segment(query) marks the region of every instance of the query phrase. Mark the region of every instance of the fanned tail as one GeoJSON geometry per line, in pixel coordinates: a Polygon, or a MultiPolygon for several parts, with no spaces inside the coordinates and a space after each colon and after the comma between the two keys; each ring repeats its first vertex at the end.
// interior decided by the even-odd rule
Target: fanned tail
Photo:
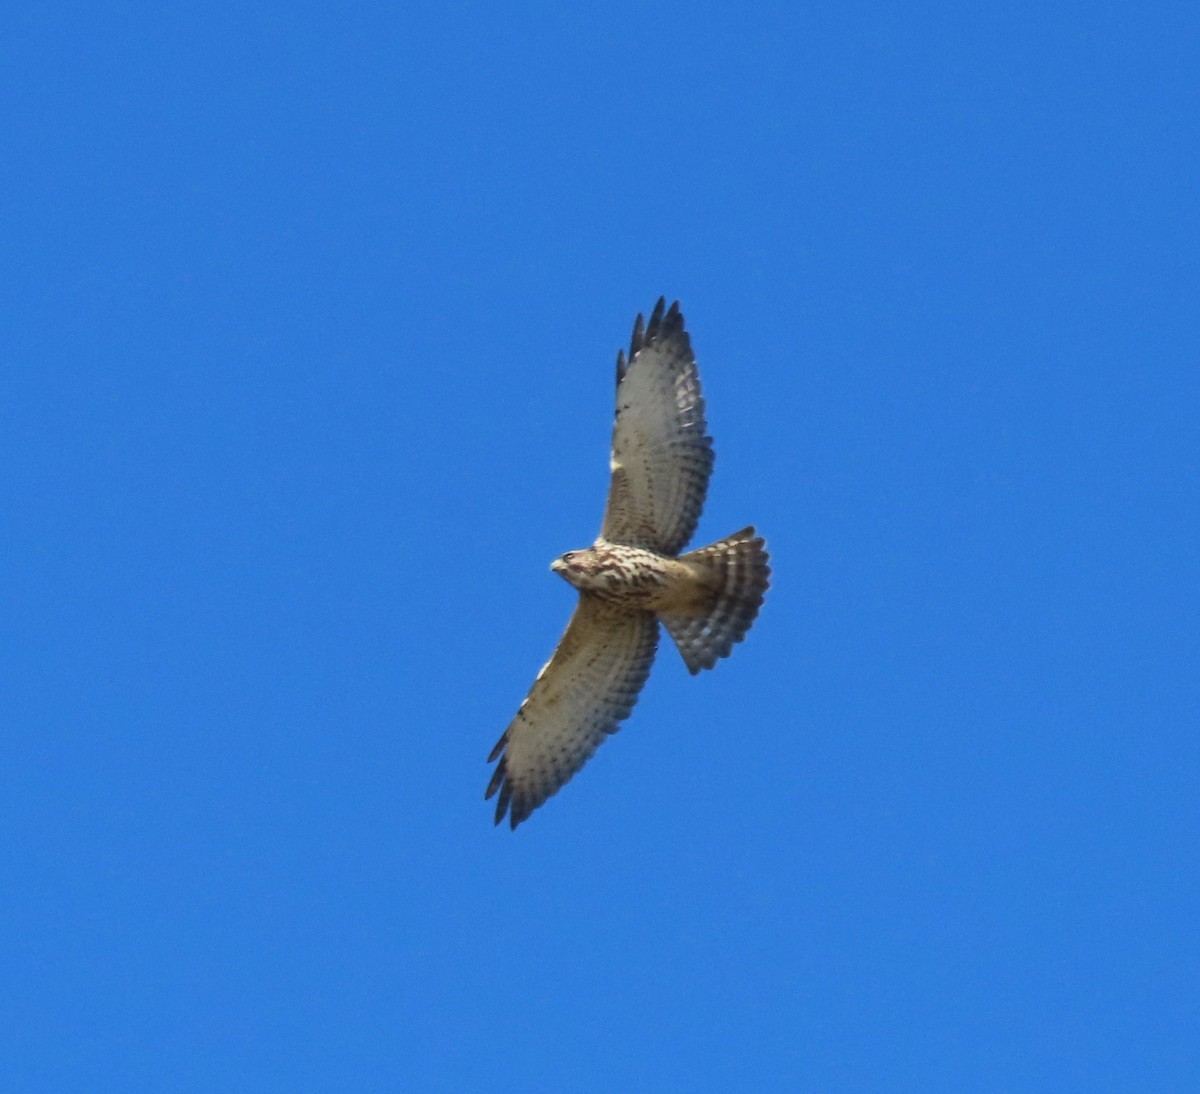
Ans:
{"type": "Polygon", "coordinates": [[[680,561],[691,564],[698,572],[699,579],[712,588],[712,600],[698,613],[662,612],[660,617],[677,646],[690,672],[696,675],[701,669],[712,668],[719,659],[729,655],[734,644],[743,639],[757,615],[769,583],[769,557],[763,541],[751,526],[713,544],[681,556],[680,561]]]}

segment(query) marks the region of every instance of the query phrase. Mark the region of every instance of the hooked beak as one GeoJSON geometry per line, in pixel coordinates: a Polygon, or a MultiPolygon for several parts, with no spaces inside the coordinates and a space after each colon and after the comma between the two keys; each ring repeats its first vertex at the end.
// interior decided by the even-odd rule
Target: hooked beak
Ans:
{"type": "Polygon", "coordinates": [[[562,575],[566,570],[566,565],[560,557],[551,562],[550,567],[551,571],[562,575]]]}

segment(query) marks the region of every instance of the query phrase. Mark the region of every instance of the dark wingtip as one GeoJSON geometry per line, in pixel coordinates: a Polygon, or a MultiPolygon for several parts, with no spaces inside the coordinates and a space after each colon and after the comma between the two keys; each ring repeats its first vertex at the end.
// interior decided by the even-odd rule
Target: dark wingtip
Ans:
{"type": "Polygon", "coordinates": [[[485,792],[485,800],[489,799],[498,791],[506,776],[506,770],[505,765],[502,760],[494,771],[485,792]]]}
{"type": "Polygon", "coordinates": [[[660,296],[652,312],[648,327],[650,335],[656,334],[661,326],[666,305],[665,297],[660,296]]]}
{"type": "MultiPolygon", "coordinates": [[[[674,301],[668,309],[665,296],[660,296],[651,312],[648,323],[640,312],[636,319],[630,344],[629,357],[630,362],[638,352],[661,337],[681,334],[684,330],[684,321],[678,300],[674,301]]],[[[624,372],[619,358],[618,365],[618,382],[623,378],[624,372]]]]}
{"type": "Polygon", "coordinates": [[[643,346],[645,341],[645,323],[643,315],[639,312],[636,318],[631,338],[629,354],[630,361],[638,353],[643,346]]]}
{"type": "Polygon", "coordinates": [[[618,350],[616,366],[616,381],[618,388],[624,378],[627,370],[627,364],[624,350],[618,350]]]}
{"type": "Polygon", "coordinates": [[[498,826],[502,821],[509,808],[512,790],[510,782],[504,781],[501,787],[500,794],[497,802],[494,820],[494,824],[498,826]]]}
{"type": "Polygon", "coordinates": [[[682,333],[684,329],[684,321],[678,299],[671,304],[662,323],[663,334],[674,335],[682,333]]]}
{"type": "Polygon", "coordinates": [[[485,801],[499,790],[499,796],[496,803],[493,822],[495,826],[499,827],[507,816],[511,830],[515,830],[531,813],[532,809],[521,795],[513,796],[513,784],[509,781],[503,758],[493,775],[485,795],[485,801]]]}

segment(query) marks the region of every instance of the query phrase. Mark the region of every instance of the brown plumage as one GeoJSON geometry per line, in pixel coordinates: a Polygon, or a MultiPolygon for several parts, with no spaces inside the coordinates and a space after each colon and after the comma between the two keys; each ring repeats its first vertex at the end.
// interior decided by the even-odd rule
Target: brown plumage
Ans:
{"type": "Polygon", "coordinates": [[[697,583],[706,593],[697,610],[660,610],[659,617],[675,642],[692,675],[715,666],[717,659],[730,655],[733,645],[742,640],[756,617],[769,583],[770,568],[764,540],[756,536],[754,527],[748,527],[723,540],[683,556],[680,561],[691,566],[698,574],[697,583]]]}
{"type": "Polygon", "coordinates": [[[648,323],[637,317],[627,359],[622,351],[617,358],[617,405],[612,448],[610,492],[600,535],[590,548],[565,553],[550,567],[581,592],[567,631],[488,760],[498,763],[484,797],[498,796],[495,819],[498,825],[507,814],[514,829],[583,766],[605,735],[615,731],[632,710],[653,662],[661,619],[693,675],[716,664],[747,633],[763,601],[770,573],[764,542],[751,526],[707,547],[680,555],[692,536],[702,509],[714,461],[694,357],[677,302],[668,311],[660,298],[648,323]]]}

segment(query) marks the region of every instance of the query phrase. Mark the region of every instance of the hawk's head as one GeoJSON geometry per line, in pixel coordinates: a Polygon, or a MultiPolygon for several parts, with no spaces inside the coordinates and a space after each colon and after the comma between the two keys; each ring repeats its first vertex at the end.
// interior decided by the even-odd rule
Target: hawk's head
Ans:
{"type": "Polygon", "coordinates": [[[579,590],[602,593],[622,583],[619,568],[606,552],[593,547],[569,552],[552,561],[550,568],[579,590]]]}

